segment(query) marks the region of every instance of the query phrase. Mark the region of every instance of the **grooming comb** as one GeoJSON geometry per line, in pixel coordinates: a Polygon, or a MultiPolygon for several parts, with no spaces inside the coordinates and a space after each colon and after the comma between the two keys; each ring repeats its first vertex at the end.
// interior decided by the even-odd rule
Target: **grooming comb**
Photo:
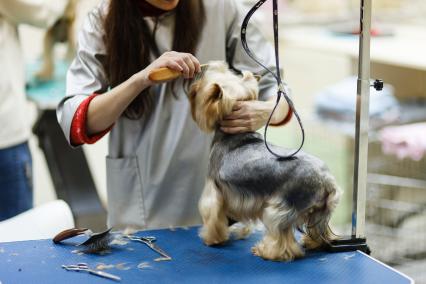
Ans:
{"type": "MultiPolygon", "coordinates": [[[[162,82],[171,80],[176,79],[182,76],[182,72],[173,70],[167,67],[163,67],[161,68],[155,69],[151,71],[148,77],[151,81],[156,82],[162,82]]],[[[190,79],[194,82],[202,78],[209,65],[208,64],[204,64],[200,66],[201,68],[201,72],[195,73],[194,78],[190,79]]]]}

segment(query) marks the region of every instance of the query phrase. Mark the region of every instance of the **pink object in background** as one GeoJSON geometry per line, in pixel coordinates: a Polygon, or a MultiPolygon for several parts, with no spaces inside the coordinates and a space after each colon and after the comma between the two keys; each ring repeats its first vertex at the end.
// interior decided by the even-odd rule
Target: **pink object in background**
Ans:
{"type": "Polygon", "coordinates": [[[382,144],[382,151],[386,154],[392,154],[396,155],[400,159],[407,158],[417,161],[421,160],[424,156],[426,152],[426,123],[417,123],[401,126],[393,126],[384,128],[379,134],[379,138],[382,144]]]}

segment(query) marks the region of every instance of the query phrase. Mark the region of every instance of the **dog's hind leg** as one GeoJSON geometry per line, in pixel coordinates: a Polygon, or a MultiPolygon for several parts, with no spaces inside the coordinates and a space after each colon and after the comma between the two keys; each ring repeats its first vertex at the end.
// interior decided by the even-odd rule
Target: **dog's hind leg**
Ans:
{"type": "Polygon", "coordinates": [[[329,220],[330,216],[322,215],[321,212],[316,211],[308,217],[308,221],[306,224],[306,234],[302,236],[302,243],[305,248],[311,250],[322,248],[328,244],[332,240],[336,238],[336,237],[329,227],[329,220]]]}
{"type": "Polygon", "coordinates": [[[266,228],[266,232],[264,238],[252,248],[252,252],[256,255],[268,260],[283,261],[290,261],[296,258],[302,257],[304,254],[297,242],[294,236],[294,225],[297,219],[297,214],[295,209],[288,207],[283,203],[281,198],[275,198],[264,210],[262,220],[266,228]]]}
{"type": "Polygon", "coordinates": [[[228,219],[225,213],[224,208],[224,201],[221,192],[217,189],[214,181],[208,179],[207,181],[199,203],[199,210],[203,221],[203,225],[200,232],[200,236],[203,240],[206,245],[213,245],[220,244],[228,240],[229,238],[228,219]]]}
{"type": "Polygon", "coordinates": [[[336,190],[329,193],[324,204],[320,207],[315,208],[312,212],[308,213],[305,223],[306,227],[306,234],[302,236],[302,242],[304,247],[308,249],[315,249],[323,247],[327,245],[331,241],[337,237],[330,228],[329,223],[331,216],[332,211],[334,210],[337,205],[340,195],[340,191],[336,190]]]}

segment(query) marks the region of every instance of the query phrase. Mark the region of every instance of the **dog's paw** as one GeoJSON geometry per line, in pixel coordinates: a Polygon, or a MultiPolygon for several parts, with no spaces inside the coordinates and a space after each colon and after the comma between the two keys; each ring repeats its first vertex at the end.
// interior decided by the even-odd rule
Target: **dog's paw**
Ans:
{"type": "Polygon", "coordinates": [[[229,230],[232,237],[236,240],[246,239],[252,232],[252,227],[254,227],[250,224],[238,223],[240,222],[238,222],[229,227],[229,230]]]}
{"type": "Polygon", "coordinates": [[[296,249],[286,249],[280,252],[277,248],[268,247],[261,243],[251,248],[253,255],[260,257],[266,260],[277,261],[284,261],[286,262],[291,261],[295,259],[303,257],[304,255],[303,251],[298,248],[296,249]]]}
{"type": "Polygon", "coordinates": [[[323,246],[322,243],[317,242],[307,235],[303,235],[301,240],[302,246],[308,250],[315,250],[323,246]]]}
{"type": "Polygon", "coordinates": [[[225,241],[213,239],[203,239],[203,243],[208,246],[214,246],[223,244],[225,241]]]}
{"type": "Polygon", "coordinates": [[[204,226],[201,230],[199,235],[203,241],[205,245],[210,246],[219,245],[225,243],[229,238],[229,233],[227,229],[219,230],[217,230],[217,228],[214,230],[209,229],[205,227],[204,226]]]}
{"type": "Polygon", "coordinates": [[[261,254],[259,250],[258,246],[253,246],[251,249],[252,254],[256,256],[261,257],[261,254]]]}

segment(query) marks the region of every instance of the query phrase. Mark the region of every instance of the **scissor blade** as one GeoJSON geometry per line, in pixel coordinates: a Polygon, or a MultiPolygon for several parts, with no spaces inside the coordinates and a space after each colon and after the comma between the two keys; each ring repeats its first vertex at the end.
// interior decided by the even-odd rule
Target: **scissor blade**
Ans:
{"type": "Polygon", "coordinates": [[[164,257],[169,259],[171,260],[172,258],[164,251],[158,246],[156,244],[152,243],[150,243],[149,246],[158,253],[164,257]]]}
{"type": "Polygon", "coordinates": [[[117,281],[121,281],[121,278],[115,275],[102,271],[93,270],[89,270],[90,273],[98,276],[106,278],[117,281]]]}

